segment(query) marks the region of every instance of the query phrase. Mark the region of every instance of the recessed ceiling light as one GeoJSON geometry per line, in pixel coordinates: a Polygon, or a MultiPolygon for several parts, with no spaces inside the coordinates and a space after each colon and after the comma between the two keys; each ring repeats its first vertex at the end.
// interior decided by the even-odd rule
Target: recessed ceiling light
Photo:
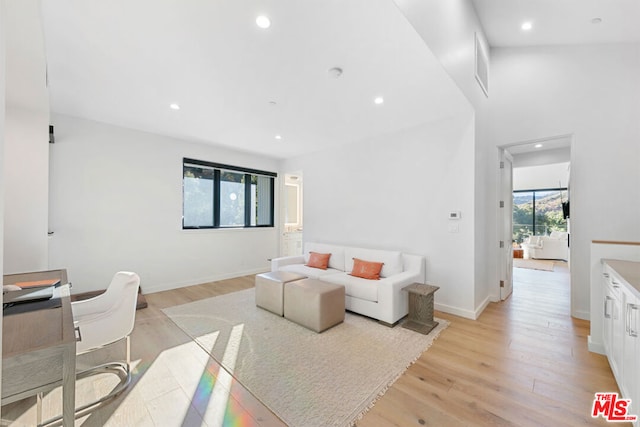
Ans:
{"type": "Polygon", "coordinates": [[[342,75],[343,71],[340,67],[334,67],[328,70],[328,72],[329,76],[336,79],[340,77],[342,75]]]}
{"type": "Polygon", "coordinates": [[[526,21],[528,22],[524,22],[521,26],[521,29],[524,31],[528,31],[532,29],[532,23],[530,21],[526,21]]]}
{"type": "Polygon", "coordinates": [[[275,139],[277,140],[281,140],[282,138],[282,136],[280,135],[275,135],[275,139]]]}
{"type": "Polygon", "coordinates": [[[600,24],[602,21],[602,19],[597,17],[595,19],[594,17],[591,21],[592,24],[600,24]]]}
{"type": "Polygon", "coordinates": [[[170,108],[173,110],[180,110],[180,108],[179,104],[175,103],[171,103],[173,104],[170,104],[170,108]]]}
{"type": "Polygon", "coordinates": [[[380,105],[384,103],[384,98],[380,96],[379,96],[374,99],[374,103],[377,105],[380,105]]]}
{"type": "Polygon", "coordinates": [[[537,143],[539,144],[537,144],[533,147],[538,148],[544,147],[543,146],[543,144],[537,143]]]}
{"type": "Polygon", "coordinates": [[[262,29],[266,29],[270,27],[271,23],[270,19],[267,16],[261,15],[256,18],[256,25],[262,29]]]}

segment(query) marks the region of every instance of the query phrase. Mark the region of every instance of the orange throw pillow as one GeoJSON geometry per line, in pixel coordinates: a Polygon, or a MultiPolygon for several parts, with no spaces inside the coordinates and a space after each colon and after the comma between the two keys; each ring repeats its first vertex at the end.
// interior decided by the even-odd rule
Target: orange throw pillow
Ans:
{"type": "Polygon", "coordinates": [[[331,253],[323,254],[322,253],[310,252],[310,257],[308,263],[306,266],[314,268],[317,268],[325,270],[328,268],[328,264],[331,253]]]}
{"type": "Polygon", "coordinates": [[[380,273],[384,263],[378,262],[365,261],[357,258],[353,258],[354,262],[353,268],[351,274],[353,276],[373,280],[380,280],[380,273]]]}

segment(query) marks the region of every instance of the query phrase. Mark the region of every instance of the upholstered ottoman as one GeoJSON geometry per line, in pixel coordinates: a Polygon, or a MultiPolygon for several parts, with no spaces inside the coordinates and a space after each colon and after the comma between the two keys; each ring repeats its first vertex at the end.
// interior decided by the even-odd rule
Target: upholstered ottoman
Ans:
{"type": "Polygon", "coordinates": [[[289,272],[276,271],[256,275],[255,282],[255,294],[256,306],[260,307],[281,316],[283,315],[283,306],[284,284],[288,282],[304,279],[307,277],[296,273],[289,272]]]}
{"type": "Polygon", "coordinates": [[[284,288],[284,317],[300,325],[317,332],[321,332],[344,321],[345,315],[345,288],[341,285],[332,284],[313,279],[306,279],[285,283],[284,288]]]}

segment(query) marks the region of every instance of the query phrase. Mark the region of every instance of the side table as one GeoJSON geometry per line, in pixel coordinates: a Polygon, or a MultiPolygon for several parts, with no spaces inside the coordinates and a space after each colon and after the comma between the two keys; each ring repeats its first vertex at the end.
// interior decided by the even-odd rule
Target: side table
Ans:
{"type": "Polygon", "coordinates": [[[402,325],[403,327],[426,335],[439,324],[435,322],[433,317],[434,307],[434,294],[440,287],[430,285],[414,283],[401,289],[409,293],[409,301],[408,318],[402,325]]]}

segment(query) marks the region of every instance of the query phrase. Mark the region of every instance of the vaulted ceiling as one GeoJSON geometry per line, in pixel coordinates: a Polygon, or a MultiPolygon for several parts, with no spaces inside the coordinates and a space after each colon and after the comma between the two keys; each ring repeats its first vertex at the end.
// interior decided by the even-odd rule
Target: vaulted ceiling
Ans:
{"type": "MultiPolygon", "coordinates": [[[[466,100],[392,0],[193,0],[185,2],[165,0],[59,0],[42,2],[51,111],[189,140],[221,145],[282,159],[411,127],[444,118],[469,108],[466,100]],[[255,17],[267,15],[272,25],[267,29],[258,28],[255,17]],[[337,66],[343,71],[340,76],[330,70],[337,66]],[[383,97],[383,104],[373,103],[376,97],[383,97]],[[180,105],[178,110],[169,107],[174,103],[180,105]]],[[[530,0],[524,1],[472,0],[475,8],[492,46],[640,41],[640,26],[633,21],[640,13],[640,2],[633,0],[530,0]],[[519,28],[522,20],[531,20],[534,28],[525,34],[519,28]],[[603,21],[598,24],[590,23],[597,16],[603,21]]]]}
{"type": "Polygon", "coordinates": [[[185,2],[162,0],[57,0],[42,2],[52,111],[190,140],[219,144],[276,157],[286,157],[396,131],[455,114],[467,103],[424,43],[391,0],[316,0],[301,2],[297,0],[197,0],[185,2]],[[255,24],[258,15],[268,15],[271,27],[263,30],[255,24]],[[343,71],[339,77],[329,71],[336,66],[343,71]],[[376,97],[383,97],[383,104],[373,103],[376,97]],[[172,103],[179,104],[180,110],[170,109],[172,103]]]}

